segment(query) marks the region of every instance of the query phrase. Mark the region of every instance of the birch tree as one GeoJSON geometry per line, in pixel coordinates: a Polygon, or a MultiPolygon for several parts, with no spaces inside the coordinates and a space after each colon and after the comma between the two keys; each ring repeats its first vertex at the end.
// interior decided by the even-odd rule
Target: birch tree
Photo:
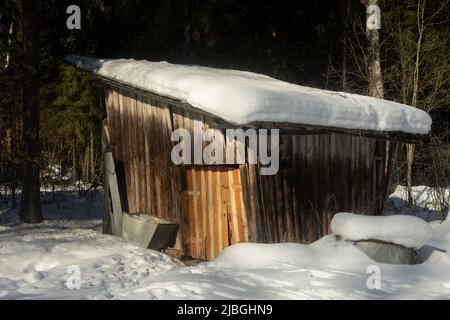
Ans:
{"type": "Polygon", "coordinates": [[[367,59],[369,87],[369,95],[375,97],[380,98],[384,98],[383,80],[380,59],[380,44],[379,35],[380,21],[379,23],[380,14],[378,4],[380,0],[362,0],[362,3],[366,5],[367,20],[366,23],[366,33],[369,44],[368,47],[366,59],[367,59]]]}

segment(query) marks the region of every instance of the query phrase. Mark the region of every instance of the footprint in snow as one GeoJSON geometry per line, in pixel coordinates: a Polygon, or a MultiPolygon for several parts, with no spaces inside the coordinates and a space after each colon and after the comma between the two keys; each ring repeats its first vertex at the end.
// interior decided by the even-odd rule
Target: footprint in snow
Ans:
{"type": "Polygon", "coordinates": [[[213,294],[222,298],[229,299],[233,299],[235,300],[239,298],[238,296],[225,292],[217,290],[213,290],[212,292],[213,294]]]}
{"type": "Polygon", "coordinates": [[[310,270],[306,271],[306,273],[308,276],[313,277],[325,279],[330,279],[335,277],[335,275],[331,273],[323,271],[315,270],[310,270]]]}
{"type": "Polygon", "coordinates": [[[23,271],[27,273],[28,272],[37,271],[41,272],[42,271],[46,271],[54,268],[58,266],[60,263],[59,261],[52,258],[45,257],[40,260],[41,261],[34,262],[28,265],[28,267],[24,270],[23,271]]]}

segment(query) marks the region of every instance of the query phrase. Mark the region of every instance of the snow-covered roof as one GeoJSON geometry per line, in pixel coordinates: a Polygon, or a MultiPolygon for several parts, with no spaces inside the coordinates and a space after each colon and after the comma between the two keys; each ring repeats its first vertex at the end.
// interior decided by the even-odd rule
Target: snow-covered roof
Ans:
{"type": "Polygon", "coordinates": [[[378,240],[398,244],[410,248],[420,248],[430,240],[433,236],[433,232],[428,223],[418,217],[407,215],[379,216],[370,216],[348,213],[338,213],[333,218],[330,225],[333,234],[341,236],[343,239],[355,241],[364,240],[378,240]]]}
{"type": "Polygon", "coordinates": [[[167,62],[152,62],[143,60],[139,61],[131,59],[100,59],[71,55],[65,58],[69,63],[100,76],[118,81],[143,90],[185,102],[234,124],[243,125],[255,122],[278,122],[317,126],[388,132],[402,132],[412,134],[428,134],[432,122],[430,116],[422,110],[398,103],[366,96],[317,89],[284,82],[264,75],[248,72],[171,64],[167,62]]]}

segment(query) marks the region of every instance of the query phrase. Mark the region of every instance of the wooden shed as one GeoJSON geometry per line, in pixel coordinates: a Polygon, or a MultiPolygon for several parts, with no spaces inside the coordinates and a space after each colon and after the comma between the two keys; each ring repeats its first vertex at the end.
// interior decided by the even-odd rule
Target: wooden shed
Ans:
{"type": "MultiPolygon", "coordinates": [[[[116,219],[123,213],[134,215],[148,215],[174,223],[179,226],[175,245],[191,257],[208,260],[214,258],[226,247],[239,242],[257,242],[266,243],[289,242],[310,243],[329,233],[329,223],[334,214],[342,211],[374,215],[381,214],[386,203],[399,146],[403,143],[423,144],[424,134],[356,129],[273,121],[256,121],[242,125],[229,122],[217,115],[193,106],[185,101],[174,99],[118,79],[81,66],[71,61],[75,65],[93,72],[101,82],[107,114],[103,129],[105,155],[109,156],[111,161],[105,164],[105,206],[106,216],[115,215],[116,219]],[[214,128],[223,132],[227,128],[280,129],[280,168],[276,175],[260,175],[261,164],[249,164],[247,155],[243,163],[230,165],[218,164],[175,165],[171,160],[171,151],[175,144],[170,135],[179,127],[190,131],[214,128]],[[111,183],[110,177],[117,180],[117,187],[111,183]]],[[[114,228],[114,222],[107,218],[105,222],[105,230],[121,235],[121,227],[114,228]]]]}

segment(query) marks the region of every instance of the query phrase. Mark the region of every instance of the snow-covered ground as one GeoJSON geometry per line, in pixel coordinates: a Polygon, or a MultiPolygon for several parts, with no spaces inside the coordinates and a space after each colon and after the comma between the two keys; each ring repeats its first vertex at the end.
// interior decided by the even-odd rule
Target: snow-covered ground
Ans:
{"type": "Polygon", "coordinates": [[[310,245],[292,244],[239,244],[226,249],[216,260],[191,267],[186,266],[162,253],[143,249],[118,238],[100,234],[100,195],[91,199],[79,198],[72,194],[65,203],[44,205],[44,211],[47,221],[37,226],[18,224],[15,210],[0,210],[0,246],[0,299],[240,299],[450,299],[450,220],[441,224],[434,222],[430,224],[434,236],[421,251],[427,261],[420,265],[390,265],[374,262],[351,243],[337,240],[333,235],[327,236],[310,245]],[[369,285],[379,273],[380,279],[380,289],[369,285]]]}
{"type": "Polygon", "coordinates": [[[395,214],[395,215],[402,214],[406,214],[418,216],[427,221],[443,220],[448,215],[450,207],[450,187],[444,188],[431,188],[427,186],[412,186],[412,192],[413,204],[408,206],[407,197],[407,187],[399,185],[390,196],[387,205],[386,215],[395,214]]]}

